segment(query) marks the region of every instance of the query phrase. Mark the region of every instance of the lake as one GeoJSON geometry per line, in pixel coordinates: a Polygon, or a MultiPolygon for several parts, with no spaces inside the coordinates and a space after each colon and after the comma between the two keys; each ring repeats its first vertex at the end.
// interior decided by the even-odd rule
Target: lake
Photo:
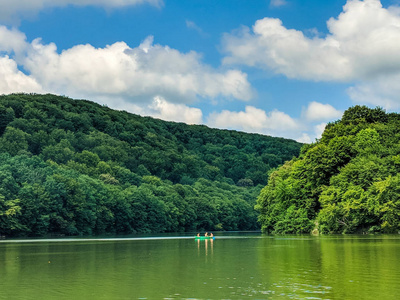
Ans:
{"type": "Polygon", "coordinates": [[[217,233],[215,240],[195,241],[192,236],[174,236],[95,239],[17,240],[0,240],[0,299],[278,299],[396,299],[400,294],[400,236],[298,236],[276,237],[263,235],[259,233],[217,233]]]}

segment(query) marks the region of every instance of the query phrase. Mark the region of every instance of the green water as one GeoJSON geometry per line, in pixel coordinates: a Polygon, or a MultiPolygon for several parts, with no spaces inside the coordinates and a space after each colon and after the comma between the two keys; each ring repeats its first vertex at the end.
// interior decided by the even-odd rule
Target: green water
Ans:
{"type": "Polygon", "coordinates": [[[178,237],[137,239],[83,240],[0,241],[0,299],[216,299],[397,299],[400,294],[400,236],[270,237],[259,234],[244,234],[217,235],[215,240],[196,240],[188,237],[178,237]]]}

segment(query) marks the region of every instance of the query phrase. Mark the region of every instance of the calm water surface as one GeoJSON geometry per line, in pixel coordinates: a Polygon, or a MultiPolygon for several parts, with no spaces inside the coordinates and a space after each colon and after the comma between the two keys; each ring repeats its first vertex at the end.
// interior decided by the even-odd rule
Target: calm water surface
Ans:
{"type": "Polygon", "coordinates": [[[400,292],[400,236],[383,236],[271,237],[258,234],[243,233],[230,235],[217,235],[214,241],[197,241],[187,236],[138,238],[98,239],[28,240],[22,241],[10,240],[0,241],[0,299],[398,299],[400,292]]]}

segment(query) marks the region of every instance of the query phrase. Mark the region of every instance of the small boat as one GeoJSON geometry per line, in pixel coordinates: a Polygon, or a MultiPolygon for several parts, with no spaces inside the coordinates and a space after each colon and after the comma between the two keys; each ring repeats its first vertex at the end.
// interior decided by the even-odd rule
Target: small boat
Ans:
{"type": "Polygon", "coordinates": [[[213,240],[215,239],[214,235],[213,237],[209,236],[195,236],[195,240],[207,240],[211,239],[213,240]]]}

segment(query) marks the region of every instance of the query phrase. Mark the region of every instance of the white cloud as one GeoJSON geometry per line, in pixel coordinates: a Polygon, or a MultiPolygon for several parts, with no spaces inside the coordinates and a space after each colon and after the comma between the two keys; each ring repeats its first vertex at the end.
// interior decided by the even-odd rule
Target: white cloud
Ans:
{"type": "Polygon", "coordinates": [[[277,110],[274,110],[268,114],[269,124],[269,128],[276,131],[278,130],[281,131],[288,131],[298,129],[301,127],[295,120],[285,113],[277,110]]]}
{"type": "Polygon", "coordinates": [[[43,92],[41,86],[32,78],[26,75],[18,70],[16,62],[8,57],[9,56],[0,57],[0,94],[5,94],[21,92],[34,93],[39,93],[43,92]]]}
{"type": "Polygon", "coordinates": [[[314,128],[314,132],[315,136],[317,139],[321,138],[322,134],[324,131],[327,124],[328,123],[320,123],[322,124],[315,125],[314,128]]]}
{"type": "Polygon", "coordinates": [[[316,140],[321,138],[327,124],[328,123],[322,123],[320,124],[315,125],[311,128],[313,129],[308,132],[303,132],[299,138],[295,138],[295,140],[301,143],[305,143],[309,144],[316,141],[316,140]]]}
{"type": "Polygon", "coordinates": [[[354,86],[349,88],[347,91],[351,98],[356,102],[365,104],[378,105],[383,107],[389,110],[396,109],[400,107],[400,84],[399,86],[400,78],[400,73],[396,74],[390,74],[381,76],[372,80],[367,80],[354,86]]]}
{"type": "Polygon", "coordinates": [[[348,59],[342,56],[337,49],[340,46],[332,39],[307,38],[302,32],[295,30],[289,30],[284,27],[279,19],[265,18],[257,21],[253,27],[253,32],[250,32],[248,28],[243,28],[239,35],[225,35],[223,41],[225,51],[230,55],[224,59],[224,64],[241,64],[268,69],[270,69],[279,74],[283,74],[290,78],[318,80],[346,80],[350,78],[352,74],[348,59]]]}
{"type": "Polygon", "coordinates": [[[203,37],[207,37],[209,35],[205,33],[202,28],[198,26],[195,22],[188,20],[186,20],[186,26],[187,28],[195,30],[199,35],[203,37]]]}
{"type": "Polygon", "coordinates": [[[201,109],[182,104],[173,103],[160,96],[155,97],[148,102],[138,103],[127,102],[125,99],[121,98],[112,99],[100,97],[95,98],[98,103],[112,107],[114,109],[127,111],[144,116],[149,116],[167,121],[182,122],[189,124],[203,124],[203,114],[201,109]]]}
{"type": "Polygon", "coordinates": [[[244,111],[232,111],[224,110],[220,112],[215,112],[210,114],[207,119],[207,125],[214,127],[225,129],[230,129],[284,137],[294,139],[303,143],[311,143],[316,139],[320,139],[327,123],[315,123],[322,118],[313,118],[312,112],[322,112],[325,121],[333,121],[338,117],[337,113],[342,114],[331,106],[324,105],[316,102],[309,103],[307,112],[302,114],[301,118],[297,119],[292,117],[285,113],[277,110],[267,112],[261,109],[251,106],[246,106],[244,111]],[[307,115],[308,111],[312,115],[307,115]]]}
{"type": "Polygon", "coordinates": [[[246,106],[245,111],[236,112],[225,110],[219,113],[214,112],[209,115],[208,122],[212,126],[223,128],[229,128],[227,129],[236,128],[240,128],[246,131],[260,132],[264,128],[268,127],[268,118],[266,112],[260,109],[250,106],[246,106]]]}
{"type": "Polygon", "coordinates": [[[157,7],[162,6],[164,0],[17,0],[19,1],[11,0],[0,0],[0,21],[7,22],[15,22],[18,16],[23,16],[27,17],[35,15],[40,11],[46,8],[62,7],[70,5],[79,6],[97,6],[107,8],[118,8],[122,7],[142,4],[146,3],[157,7]]]}
{"type": "Polygon", "coordinates": [[[263,110],[250,106],[246,106],[245,111],[241,111],[237,112],[225,110],[219,113],[215,112],[210,114],[208,117],[207,124],[212,127],[231,129],[253,132],[272,135],[286,136],[290,131],[297,130],[301,127],[296,120],[293,119],[288,115],[282,112],[275,110],[268,113],[263,110]]]}
{"type": "Polygon", "coordinates": [[[88,44],[75,46],[58,53],[55,43],[43,44],[39,38],[30,43],[26,41],[25,35],[18,31],[0,27],[0,31],[4,32],[9,38],[0,40],[0,51],[6,52],[17,64],[26,70],[29,78],[41,85],[43,90],[76,97],[94,99],[98,97],[113,99],[120,98],[128,102],[147,102],[157,96],[161,96],[174,102],[187,103],[192,102],[200,97],[214,98],[221,97],[248,100],[252,97],[252,89],[245,73],[233,69],[225,71],[215,69],[202,63],[200,55],[196,52],[182,53],[167,46],[153,45],[153,38],[149,37],[138,47],[132,48],[123,42],[118,42],[103,48],[96,48],[88,44]]]}
{"type": "Polygon", "coordinates": [[[270,6],[273,7],[279,7],[287,5],[287,1],[285,0],[271,0],[270,2],[270,6]]]}
{"type": "Polygon", "coordinates": [[[398,81],[393,79],[400,77],[400,9],[394,7],[384,8],[379,0],[348,0],[341,14],[336,18],[332,18],[327,21],[329,34],[322,38],[317,36],[307,37],[301,31],[285,28],[280,19],[265,18],[257,21],[251,30],[243,27],[238,33],[226,34],[223,40],[223,48],[228,55],[224,60],[224,64],[242,64],[272,70],[278,74],[283,74],[289,78],[308,80],[356,83],[355,87],[349,90],[349,95],[356,100],[379,105],[400,106],[400,100],[398,96],[398,81]],[[380,83],[373,83],[377,78],[380,83]]]}
{"type": "Polygon", "coordinates": [[[143,112],[147,115],[169,121],[182,122],[189,124],[202,124],[202,112],[200,109],[187,106],[183,104],[176,104],[167,102],[164,98],[160,97],[155,97],[151,105],[145,111],[149,112],[143,112]]]}
{"type": "Polygon", "coordinates": [[[307,108],[303,113],[305,118],[310,121],[327,120],[338,119],[341,117],[342,113],[341,111],[337,110],[332,106],[328,104],[323,104],[315,101],[310,103],[309,104],[307,108]]]}
{"type": "Polygon", "coordinates": [[[310,136],[306,133],[302,133],[301,137],[300,137],[295,140],[301,143],[305,143],[309,144],[313,142],[313,141],[310,136]]]}
{"type": "Polygon", "coordinates": [[[20,53],[25,50],[27,45],[26,41],[26,37],[24,33],[21,32],[14,28],[10,29],[6,29],[8,28],[0,25],[0,51],[20,53]]]}

